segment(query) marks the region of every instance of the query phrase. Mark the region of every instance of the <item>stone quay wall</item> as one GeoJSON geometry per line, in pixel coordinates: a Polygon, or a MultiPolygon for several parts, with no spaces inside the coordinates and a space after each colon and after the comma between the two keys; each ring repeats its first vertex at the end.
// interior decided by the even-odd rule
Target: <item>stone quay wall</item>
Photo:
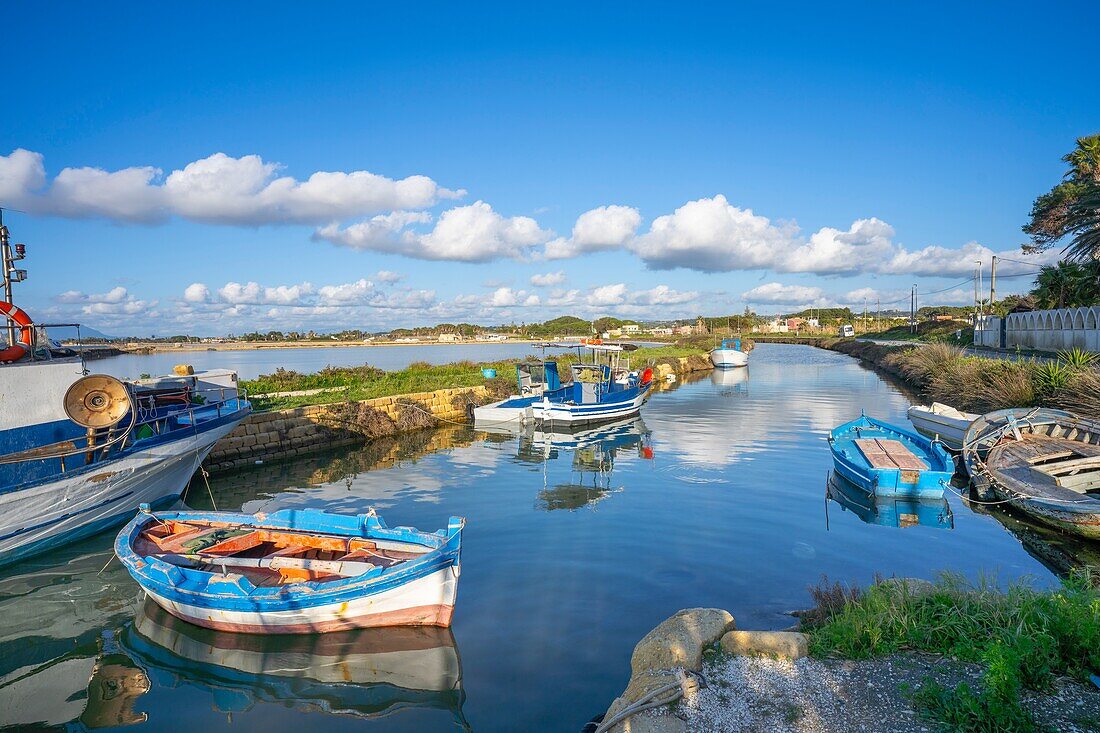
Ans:
{"type": "Polygon", "coordinates": [[[216,444],[205,462],[208,471],[215,472],[253,464],[257,461],[288,458],[329,448],[360,443],[374,438],[429,426],[413,419],[419,413],[432,424],[438,421],[465,422],[467,402],[477,403],[487,393],[484,386],[476,386],[370,399],[359,402],[316,405],[252,414],[232,432],[216,444]]]}

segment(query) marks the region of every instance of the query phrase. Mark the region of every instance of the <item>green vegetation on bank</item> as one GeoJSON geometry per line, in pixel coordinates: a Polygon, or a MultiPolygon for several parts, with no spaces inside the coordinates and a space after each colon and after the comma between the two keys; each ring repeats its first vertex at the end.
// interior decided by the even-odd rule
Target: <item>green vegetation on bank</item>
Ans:
{"type": "Polygon", "coordinates": [[[1067,410],[1086,417],[1100,417],[1100,370],[1096,369],[1097,355],[1075,349],[1059,353],[1057,360],[1044,362],[1028,359],[1011,360],[966,356],[959,348],[946,344],[931,344],[917,348],[893,351],[881,357],[881,365],[906,378],[931,399],[963,410],[981,413],[1014,407],[1044,406],[1067,410]]]}
{"type": "Polygon", "coordinates": [[[918,325],[915,334],[908,324],[902,324],[886,329],[858,334],[861,338],[865,338],[933,343],[945,342],[962,346],[973,344],[973,328],[968,323],[957,321],[921,321],[918,325]]]}
{"type": "MultiPolygon", "coordinates": [[[[468,361],[439,365],[416,362],[401,370],[387,372],[369,365],[354,367],[328,367],[310,375],[281,369],[253,380],[242,380],[241,384],[248,392],[257,410],[268,410],[394,396],[452,388],[486,385],[492,394],[502,398],[516,391],[514,366],[520,359],[488,363],[476,363],[468,361]],[[265,394],[314,390],[327,390],[315,394],[265,398],[265,394]],[[496,368],[498,375],[495,379],[486,379],[482,374],[482,368],[496,368]]],[[[628,354],[633,369],[665,360],[703,354],[703,347],[685,342],[649,348],[642,348],[628,354]]],[[[554,355],[565,374],[565,366],[577,360],[576,352],[554,355]]],[[[531,358],[541,358],[536,353],[531,358]]]]}
{"type": "Polygon", "coordinates": [[[976,690],[964,683],[950,690],[928,679],[913,695],[914,705],[925,715],[955,731],[1038,731],[1029,713],[1019,705],[1021,689],[1048,690],[1059,675],[1086,681],[1093,670],[1100,669],[1100,594],[1082,575],[1069,578],[1058,590],[1037,590],[1021,582],[1002,592],[989,583],[969,584],[959,576],[944,575],[937,583],[882,581],[863,591],[826,583],[810,591],[819,605],[803,619],[813,656],[861,659],[910,651],[935,653],[983,667],[982,685],[976,690]]]}

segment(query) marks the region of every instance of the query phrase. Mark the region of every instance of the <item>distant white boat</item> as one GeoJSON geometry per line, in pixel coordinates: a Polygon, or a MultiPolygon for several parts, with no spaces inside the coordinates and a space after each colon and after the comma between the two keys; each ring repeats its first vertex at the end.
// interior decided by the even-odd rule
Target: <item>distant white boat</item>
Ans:
{"type": "Polygon", "coordinates": [[[720,346],[710,351],[709,356],[712,364],[718,368],[731,368],[748,366],[748,355],[740,349],[740,339],[723,339],[720,346]]]}
{"type": "Polygon", "coordinates": [[[930,437],[938,436],[943,443],[954,450],[961,450],[966,431],[979,416],[979,414],[963,412],[945,404],[934,402],[929,406],[914,405],[909,408],[907,416],[918,432],[930,437]]]}

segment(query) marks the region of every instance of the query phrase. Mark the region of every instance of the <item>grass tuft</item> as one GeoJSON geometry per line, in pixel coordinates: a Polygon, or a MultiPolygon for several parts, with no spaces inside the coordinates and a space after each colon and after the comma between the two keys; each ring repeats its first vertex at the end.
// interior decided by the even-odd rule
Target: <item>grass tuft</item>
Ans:
{"type": "MultiPolygon", "coordinates": [[[[861,659],[907,651],[933,652],[983,666],[982,690],[975,692],[962,684],[951,691],[927,682],[914,694],[914,702],[927,713],[958,731],[1038,730],[1028,714],[1018,706],[1020,688],[1048,689],[1057,675],[1086,680],[1091,670],[1100,669],[1100,595],[1083,576],[1072,576],[1056,591],[1040,591],[1019,582],[1002,593],[985,580],[973,586],[959,576],[946,574],[929,590],[915,593],[905,584],[878,583],[816,620],[803,619],[813,655],[861,659]]],[[[831,597],[828,587],[820,592],[831,597]]]]}

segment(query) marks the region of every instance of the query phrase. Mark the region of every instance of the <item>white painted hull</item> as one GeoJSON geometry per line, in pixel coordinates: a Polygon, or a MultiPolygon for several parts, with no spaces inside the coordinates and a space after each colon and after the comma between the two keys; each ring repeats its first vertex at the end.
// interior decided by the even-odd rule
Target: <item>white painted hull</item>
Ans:
{"type": "Polygon", "coordinates": [[[197,434],[151,447],[122,458],[100,464],[94,468],[21,490],[0,494],[0,564],[15,561],[26,555],[96,533],[132,518],[140,503],[161,504],[179,497],[190,479],[215,443],[235,428],[237,423],[233,422],[197,434]]]}
{"type": "Polygon", "coordinates": [[[400,625],[431,625],[446,626],[450,624],[457,593],[459,566],[453,565],[392,589],[357,598],[347,602],[286,610],[257,612],[227,610],[195,606],[167,599],[147,590],[148,597],[170,613],[193,624],[224,631],[251,633],[305,633],[400,625]]]}
{"type": "Polygon", "coordinates": [[[722,368],[730,368],[747,366],[748,362],[748,357],[747,353],[734,349],[714,349],[709,354],[711,362],[715,367],[722,368]]]}
{"type": "Polygon", "coordinates": [[[521,425],[534,419],[531,405],[523,407],[500,407],[511,400],[518,399],[517,397],[509,397],[508,399],[475,408],[473,412],[474,416],[475,426],[479,424],[492,424],[513,423],[521,425]]]}
{"type": "Polygon", "coordinates": [[[636,414],[647,400],[652,389],[639,393],[634,399],[620,403],[583,405],[544,402],[536,403],[533,407],[534,420],[546,429],[552,429],[556,426],[565,427],[625,418],[636,414]]]}
{"type": "Polygon", "coordinates": [[[961,416],[940,413],[929,407],[923,406],[911,406],[908,411],[908,417],[910,421],[919,432],[930,437],[939,436],[940,440],[948,446],[956,450],[961,450],[965,434],[967,430],[978,415],[967,413],[959,413],[961,416]]]}

